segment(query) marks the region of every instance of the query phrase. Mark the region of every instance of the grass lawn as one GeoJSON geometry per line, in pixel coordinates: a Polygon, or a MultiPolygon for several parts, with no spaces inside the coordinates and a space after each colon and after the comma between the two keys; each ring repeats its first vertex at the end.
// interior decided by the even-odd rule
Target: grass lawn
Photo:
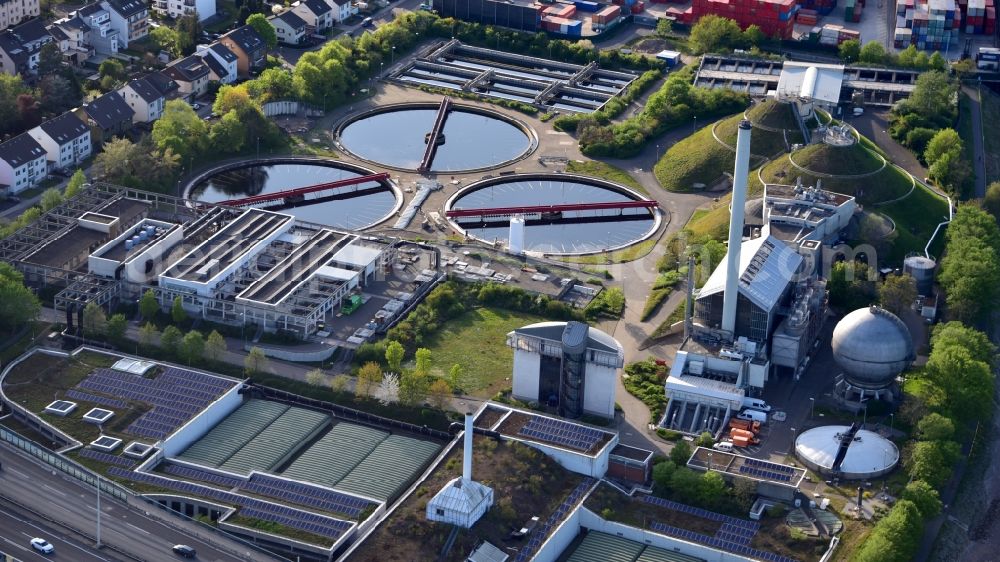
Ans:
{"type": "Polygon", "coordinates": [[[424,346],[431,350],[434,366],[434,374],[447,375],[453,364],[460,364],[466,376],[473,382],[467,392],[471,396],[487,398],[510,386],[513,352],[506,344],[506,334],[516,328],[544,320],[538,316],[494,308],[479,308],[467,312],[449,322],[440,330],[424,342],[424,346]]]}
{"type": "Polygon", "coordinates": [[[582,175],[594,177],[617,183],[635,190],[641,193],[648,195],[648,191],[626,171],[612,165],[598,161],[582,161],[570,160],[566,168],[566,172],[582,175]]]}
{"type": "MultiPolygon", "coordinates": [[[[909,197],[900,201],[881,207],[876,207],[878,211],[890,217],[896,224],[897,237],[889,256],[892,263],[900,263],[908,252],[923,252],[924,248],[940,222],[946,220],[948,213],[947,201],[918,184],[909,197]]],[[[940,258],[943,252],[944,242],[943,232],[940,232],[930,248],[931,254],[940,258]]],[[[903,173],[893,168],[890,173],[903,177],[903,173]]]]}
{"type": "MultiPolygon", "coordinates": [[[[1000,180],[1000,135],[994,134],[985,134],[985,143],[984,147],[986,170],[986,179],[987,183],[1000,180]]],[[[984,128],[990,123],[1000,123],[1000,96],[986,88],[981,90],[981,109],[984,128]]]]}

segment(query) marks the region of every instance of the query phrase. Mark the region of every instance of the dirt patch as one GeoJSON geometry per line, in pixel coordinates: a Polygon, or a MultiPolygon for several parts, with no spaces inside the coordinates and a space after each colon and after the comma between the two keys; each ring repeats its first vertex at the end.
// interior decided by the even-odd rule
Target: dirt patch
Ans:
{"type": "Polygon", "coordinates": [[[652,37],[648,37],[637,42],[634,46],[633,50],[635,51],[654,54],[659,52],[668,48],[668,45],[666,41],[662,39],[652,37]]]}
{"type": "Polygon", "coordinates": [[[500,420],[506,411],[495,407],[488,407],[475,419],[474,426],[483,429],[490,429],[500,420]]]}
{"type": "MultiPolygon", "coordinates": [[[[569,494],[582,480],[581,476],[567,471],[538,451],[516,442],[501,442],[475,435],[473,466],[476,480],[494,488],[495,504],[472,529],[460,531],[452,548],[443,561],[463,561],[480,541],[486,540],[514,555],[515,551],[525,546],[527,539],[507,540],[510,533],[536,515],[544,523],[569,494]]],[[[353,562],[402,562],[436,560],[451,530],[451,525],[428,521],[425,514],[427,503],[445,484],[461,474],[461,448],[455,448],[438,468],[365,542],[349,559],[353,562]]]]}

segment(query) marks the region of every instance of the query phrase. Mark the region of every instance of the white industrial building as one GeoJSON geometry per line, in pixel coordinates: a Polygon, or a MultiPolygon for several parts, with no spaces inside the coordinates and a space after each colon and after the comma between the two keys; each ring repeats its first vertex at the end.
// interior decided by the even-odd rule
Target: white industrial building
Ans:
{"type": "Polygon", "coordinates": [[[521,327],[507,334],[507,345],[514,349],[513,380],[513,396],[520,400],[558,405],[559,414],[565,417],[575,418],[588,414],[614,418],[615,391],[618,372],[624,365],[624,353],[621,344],[604,332],[580,322],[543,322],[521,327]]]}
{"type": "MultiPolygon", "coordinates": [[[[125,280],[132,283],[148,283],[156,278],[163,266],[164,260],[171,249],[183,240],[183,231],[180,225],[146,218],[123,232],[91,253],[88,259],[88,269],[90,273],[101,276],[125,280]]],[[[109,233],[118,228],[118,218],[90,212],[79,220],[94,224],[91,229],[104,231],[109,233]]]]}
{"type": "Polygon", "coordinates": [[[844,80],[844,65],[786,61],[782,66],[776,91],[778,99],[794,101],[802,118],[807,118],[813,115],[815,106],[830,112],[839,102],[844,80]]]}

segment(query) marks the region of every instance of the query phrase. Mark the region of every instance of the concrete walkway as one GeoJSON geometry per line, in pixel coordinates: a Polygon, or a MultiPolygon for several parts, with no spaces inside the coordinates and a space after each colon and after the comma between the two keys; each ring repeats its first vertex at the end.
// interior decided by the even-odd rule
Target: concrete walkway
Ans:
{"type": "MultiPolygon", "coordinates": [[[[980,90],[963,84],[962,90],[968,97],[970,101],[969,106],[971,114],[972,130],[973,158],[972,167],[975,178],[974,198],[985,198],[987,184],[984,155],[985,154],[980,94],[980,90]]],[[[967,143],[971,139],[962,139],[967,143]]]]}

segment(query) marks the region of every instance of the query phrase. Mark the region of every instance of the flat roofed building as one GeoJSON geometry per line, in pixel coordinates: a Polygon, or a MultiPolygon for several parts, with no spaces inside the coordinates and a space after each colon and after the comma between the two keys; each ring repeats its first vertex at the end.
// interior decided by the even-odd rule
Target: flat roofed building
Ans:
{"type": "Polygon", "coordinates": [[[170,249],[180,243],[183,237],[181,225],[150,219],[145,219],[133,227],[126,230],[91,253],[88,259],[88,268],[90,273],[100,276],[126,280],[133,283],[147,283],[153,280],[163,267],[163,261],[170,249]]]}

